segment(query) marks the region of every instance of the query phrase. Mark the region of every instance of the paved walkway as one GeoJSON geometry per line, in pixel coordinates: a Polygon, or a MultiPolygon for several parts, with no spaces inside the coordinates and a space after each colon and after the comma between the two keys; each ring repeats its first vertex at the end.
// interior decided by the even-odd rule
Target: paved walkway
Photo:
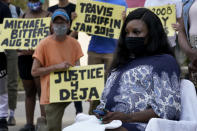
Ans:
{"type": "MultiPolygon", "coordinates": [[[[17,131],[21,128],[22,128],[25,123],[26,123],[25,112],[25,108],[24,101],[19,101],[21,102],[18,102],[17,108],[15,113],[16,121],[16,126],[11,126],[9,127],[9,131],[17,131]]],[[[75,110],[74,105],[72,102],[66,109],[64,114],[63,121],[63,127],[67,126],[73,123],[75,118],[75,110]]],[[[39,105],[38,100],[37,102],[35,112],[35,118],[34,122],[36,123],[36,118],[40,116],[39,105]]],[[[83,102],[83,107],[84,113],[86,113],[87,115],[89,107],[89,103],[87,102],[83,102]]]]}

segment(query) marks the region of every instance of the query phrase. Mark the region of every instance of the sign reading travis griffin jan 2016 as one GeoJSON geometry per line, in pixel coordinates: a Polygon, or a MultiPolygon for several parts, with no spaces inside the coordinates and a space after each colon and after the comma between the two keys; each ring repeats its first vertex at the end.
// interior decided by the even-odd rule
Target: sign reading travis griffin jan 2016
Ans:
{"type": "Polygon", "coordinates": [[[50,103],[65,102],[76,101],[89,100],[87,99],[95,100],[99,100],[101,95],[104,88],[104,65],[91,65],[89,66],[85,66],[69,68],[68,70],[58,71],[54,72],[50,74],[50,103]]]}
{"type": "Polygon", "coordinates": [[[47,17],[49,18],[42,18],[24,19],[8,18],[4,19],[4,21],[2,27],[3,31],[2,29],[0,40],[0,48],[3,49],[19,49],[24,50],[31,49],[35,49],[40,40],[48,36],[50,32],[49,33],[50,23],[51,18],[47,17]]]}
{"type": "Polygon", "coordinates": [[[122,16],[122,12],[125,11],[125,7],[123,6],[116,5],[105,3],[87,0],[78,0],[76,8],[77,18],[73,20],[72,26],[71,29],[80,32],[85,32],[89,34],[101,36],[105,37],[118,39],[119,37],[121,28],[123,23],[122,16]]]}

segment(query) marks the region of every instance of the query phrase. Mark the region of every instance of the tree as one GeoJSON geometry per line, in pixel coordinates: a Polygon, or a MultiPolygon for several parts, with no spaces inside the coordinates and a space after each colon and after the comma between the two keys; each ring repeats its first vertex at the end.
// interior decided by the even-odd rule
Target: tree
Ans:
{"type": "MultiPolygon", "coordinates": [[[[26,11],[28,7],[27,8],[27,4],[28,0],[11,0],[11,2],[14,6],[15,5],[21,8],[22,8],[23,11],[26,11]]],[[[46,10],[47,10],[47,9],[49,5],[49,0],[45,0],[45,2],[43,6],[43,9],[46,10]]]]}
{"type": "Polygon", "coordinates": [[[21,8],[23,9],[21,10],[25,11],[27,8],[27,0],[11,0],[11,2],[12,4],[17,6],[21,8]]]}

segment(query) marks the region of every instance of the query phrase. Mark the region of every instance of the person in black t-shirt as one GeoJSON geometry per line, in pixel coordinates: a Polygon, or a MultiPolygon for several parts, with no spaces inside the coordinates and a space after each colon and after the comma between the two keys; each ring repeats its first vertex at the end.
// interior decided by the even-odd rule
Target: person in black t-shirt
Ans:
{"type": "MultiPolygon", "coordinates": [[[[59,0],[59,4],[52,6],[48,8],[48,11],[52,13],[56,10],[59,9],[64,9],[66,11],[72,21],[72,18],[71,16],[73,11],[74,13],[75,11],[76,5],[71,3],[70,4],[68,0],[59,0]]],[[[74,102],[75,107],[76,111],[76,114],[83,112],[82,103],[81,101],[77,101],[79,102],[74,102]]],[[[77,32],[72,32],[70,29],[68,32],[68,36],[69,35],[77,39],[78,37],[78,36],[77,32]]],[[[71,20],[71,24],[72,22],[71,20]]]]}
{"type": "MultiPolygon", "coordinates": [[[[44,105],[40,105],[40,109],[41,117],[38,117],[36,126],[35,128],[34,121],[34,115],[36,103],[36,98],[37,94],[40,100],[41,92],[40,78],[38,77],[33,77],[31,73],[32,63],[33,65],[33,60],[32,56],[34,52],[34,50],[20,50],[18,53],[18,63],[19,75],[22,81],[25,92],[25,102],[26,120],[26,124],[18,131],[31,131],[40,130],[46,126],[46,117],[44,105]]],[[[26,19],[33,18],[31,19],[37,18],[51,17],[51,13],[43,9],[43,2],[42,4],[41,0],[28,0],[28,8],[22,17],[22,18],[26,19]]]]}
{"type": "MultiPolygon", "coordinates": [[[[71,20],[71,24],[72,23],[72,19],[71,15],[72,17],[72,12],[75,12],[76,5],[71,3],[67,0],[59,0],[59,3],[56,5],[52,6],[48,8],[48,11],[52,13],[56,10],[59,9],[64,9],[67,13],[69,16],[71,20]]],[[[76,32],[72,32],[70,29],[68,32],[68,36],[69,35],[77,39],[78,37],[78,33],[76,32]]]]}
{"type": "Polygon", "coordinates": [[[53,13],[55,10],[60,9],[64,9],[66,11],[70,18],[71,18],[71,13],[75,11],[76,5],[71,3],[70,4],[68,0],[59,0],[59,4],[49,7],[48,10],[49,11],[53,13]]]}
{"type": "MultiPolygon", "coordinates": [[[[8,95],[6,89],[6,81],[7,69],[7,65],[6,56],[4,52],[0,52],[0,130],[4,130],[4,131],[8,130],[7,124],[7,120],[6,119],[8,116],[8,95]]],[[[9,18],[11,17],[11,13],[8,6],[3,2],[0,0],[0,24],[4,23],[3,22],[4,17],[5,18],[9,18]]]]}
{"type": "MultiPolygon", "coordinates": [[[[16,125],[15,114],[15,110],[17,106],[17,102],[18,86],[18,76],[17,72],[18,64],[18,56],[17,51],[12,49],[7,49],[9,50],[5,50],[7,59],[7,81],[8,99],[9,114],[8,121],[8,126],[14,126],[16,125]]],[[[1,0],[3,1],[7,4],[10,10],[13,19],[14,18],[18,18],[23,15],[23,12],[21,8],[12,4],[11,1],[12,0],[1,0]]]]}
{"type": "Polygon", "coordinates": [[[2,24],[5,17],[6,18],[11,18],[11,13],[7,4],[2,1],[4,0],[0,0],[0,24],[2,24]]]}

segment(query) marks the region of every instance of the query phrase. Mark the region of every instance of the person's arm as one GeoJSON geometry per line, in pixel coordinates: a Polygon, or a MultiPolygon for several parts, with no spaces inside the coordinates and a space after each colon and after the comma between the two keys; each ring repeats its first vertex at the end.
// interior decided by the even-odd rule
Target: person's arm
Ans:
{"type": "Polygon", "coordinates": [[[39,60],[35,58],[34,59],[31,72],[32,76],[36,77],[45,75],[49,74],[54,71],[57,70],[66,69],[70,67],[71,66],[72,66],[70,63],[66,62],[66,61],[59,64],[53,65],[47,67],[43,67],[39,60]]]}
{"type": "Polygon", "coordinates": [[[78,32],[74,31],[73,31],[68,35],[74,38],[76,38],[78,36],[78,32]]]}
{"type": "Polygon", "coordinates": [[[136,112],[129,115],[130,116],[128,120],[126,121],[131,122],[141,122],[146,123],[152,118],[159,118],[159,116],[154,112],[152,108],[139,112],[136,112]]]}
{"type": "Polygon", "coordinates": [[[180,25],[178,35],[178,43],[181,48],[185,53],[187,55],[191,62],[188,66],[189,68],[189,70],[193,71],[197,71],[197,49],[192,49],[188,40],[187,39],[187,38],[184,25],[183,19],[180,20],[180,25]]]}
{"type": "Polygon", "coordinates": [[[20,7],[20,16],[19,17],[23,15],[24,13],[22,9],[20,7]]]}
{"type": "Polygon", "coordinates": [[[177,18],[177,23],[172,24],[172,27],[175,31],[179,31],[180,26],[181,18],[177,18]]]}
{"type": "Polygon", "coordinates": [[[80,60],[78,60],[75,64],[75,66],[80,66],[80,60]]]}
{"type": "Polygon", "coordinates": [[[122,18],[124,22],[126,19],[126,11],[123,11],[122,14],[122,18]]]}
{"type": "Polygon", "coordinates": [[[186,33],[185,31],[183,19],[181,17],[180,24],[178,35],[178,42],[181,48],[186,54],[192,62],[197,60],[197,51],[196,49],[192,49],[187,39],[186,33]]]}
{"type": "Polygon", "coordinates": [[[108,112],[103,118],[103,123],[108,123],[112,121],[113,120],[120,120],[124,123],[139,122],[146,123],[152,118],[158,118],[158,115],[154,112],[152,108],[139,112],[131,113],[132,114],[127,114],[120,112],[108,112]]]}
{"type": "MultiPolygon", "coordinates": [[[[75,38],[78,36],[78,32],[77,31],[73,31],[68,35],[75,38]]],[[[71,20],[73,21],[75,18],[76,20],[77,14],[76,12],[72,12],[71,15],[71,20]]]]}

